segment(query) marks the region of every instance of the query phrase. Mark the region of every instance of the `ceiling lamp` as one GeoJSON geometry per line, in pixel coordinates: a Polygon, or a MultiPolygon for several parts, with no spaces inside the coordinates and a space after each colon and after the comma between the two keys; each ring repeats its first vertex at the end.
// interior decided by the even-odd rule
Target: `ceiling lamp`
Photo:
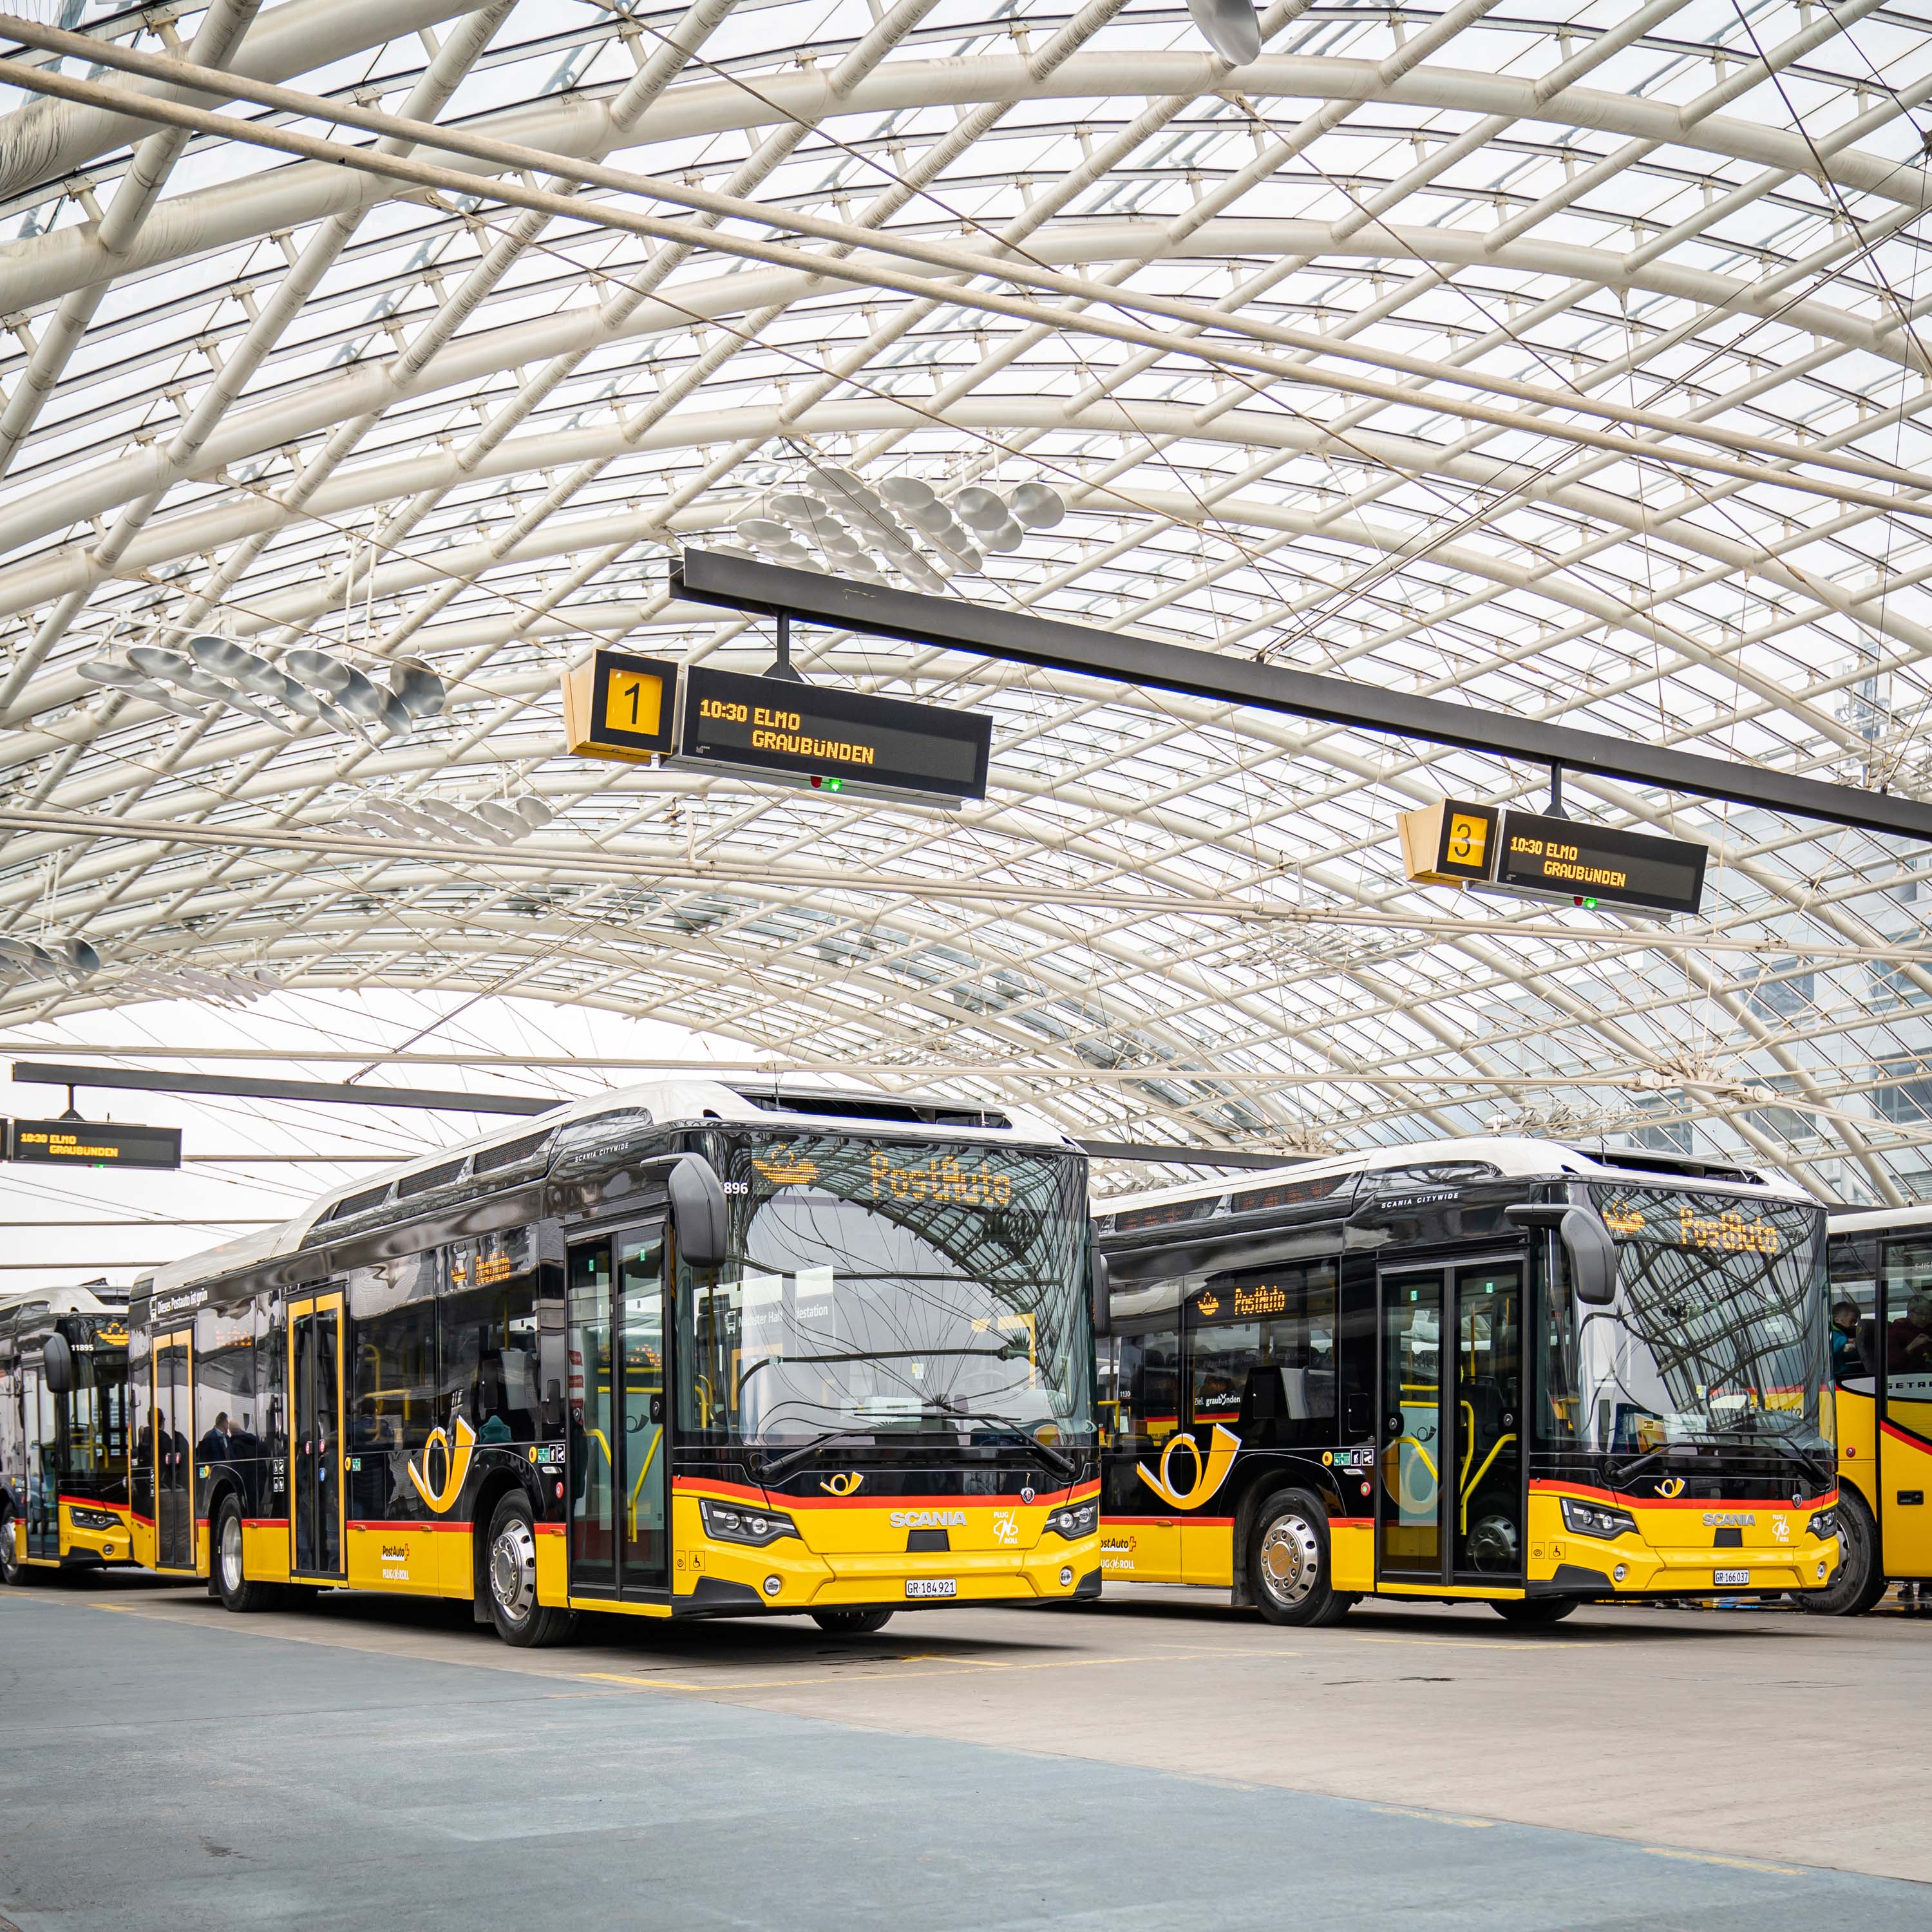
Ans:
{"type": "Polygon", "coordinates": [[[277,664],[229,639],[208,634],[188,638],[185,652],[154,645],[136,645],[121,653],[103,652],[76,665],[80,676],[201,723],[207,721],[211,704],[225,705],[290,735],[314,722],[374,746],[380,739],[407,736],[416,718],[436,716],[447,706],[447,691],[440,675],[421,660],[403,658],[389,662],[386,689],[333,652],[310,648],[291,650],[277,664]]]}
{"type": "Polygon", "coordinates": [[[1188,10],[1200,32],[1215,52],[1235,66],[1245,66],[1258,58],[1262,44],[1258,14],[1250,0],[1187,0],[1188,10]]]}
{"type": "Polygon", "coordinates": [[[507,805],[491,801],[460,807],[429,797],[406,800],[380,796],[369,799],[332,820],[332,824],[377,836],[418,844],[445,844],[452,841],[475,845],[508,844],[548,824],[555,814],[535,796],[525,796],[507,805]]]}
{"type": "Polygon", "coordinates": [[[920,478],[902,476],[884,478],[875,490],[849,468],[814,464],[794,489],[775,492],[738,518],[733,530],[748,548],[774,562],[881,584],[898,579],[929,592],[944,590],[950,572],[979,572],[987,550],[1009,554],[1020,548],[1025,530],[1049,528],[1064,519],[1066,506],[1058,491],[1040,482],[1021,484],[1006,497],[984,486],[968,486],[947,502],[920,478]]]}
{"type": "Polygon", "coordinates": [[[280,981],[266,966],[258,966],[230,971],[214,970],[188,966],[157,970],[137,966],[116,971],[112,980],[116,996],[159,999],[188,998],[229,1006],[245,1006],[280,988],[280,981]]]}
{"type": "Polygon", "coordinates": [[[93,945],[78,937],[49,937],[43,943],[0,936],[0,980],[15,981],[52,978],[74,985],[100,970],[103,962],[93,945]]]}

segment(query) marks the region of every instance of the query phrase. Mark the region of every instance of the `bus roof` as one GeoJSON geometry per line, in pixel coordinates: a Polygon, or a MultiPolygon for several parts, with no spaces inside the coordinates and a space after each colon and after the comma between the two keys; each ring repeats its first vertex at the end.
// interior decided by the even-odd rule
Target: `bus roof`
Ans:
{"type": "Polygon", "coordinates": [[[1842,1209],[1831,1213],[1828,1225],[1832,1233],[1861,1232],[1880,1229],[1932,1226],[1932,1204],[1910,1204],[1873,1209],[1842,1209]]]}
{"type": "Polygon", "coordinates": [[[560,1130],[608,1117],[629,1116],[665,1126],[701,1126],[708,1122],[769,1123],[774,1127],[857,1132],[866,1129],[912,1130],[934,1140],[1012,1143],[1060,1151],[1078,1151],[1077,1144],[1045,1117],[1020,1109],[874,1092],[788,1090],[782,1080],[730,1084],[682,1076],[613,1088],[489,1130],[459,1142],[440,1147],[321,1195],[286,1222],[165,1264],[135,1287],[158,1294],[232,1274],[291,1252],[345,1199],[381,1194],[394,1182],[528,1142],[530,1159],[560,1130]]]}
{"type": "MultiPolygon", "coordinates": [[[[1586,1150],[1557,1141],[1522,1136],[1466,1136],[1394,1144],[1286,1165],[1271,1177],[1274,1184],[1300,1184],[1391,1169],[1480,1162],[1504,1178],[1528,1179],[1570,1175],[1656,1184],[1712,1186],[1814,1202],[1814,1197],[1784,1172],[1771,1167],[1750,1168],[1635,1150],[1586,1150]]],[[[1097,1208],[1105,1215],[1267,1190],[1270,1177],[1253,1172],[1233,1180],[1226,1176],[1109,1198],[1097,1208]]]]}

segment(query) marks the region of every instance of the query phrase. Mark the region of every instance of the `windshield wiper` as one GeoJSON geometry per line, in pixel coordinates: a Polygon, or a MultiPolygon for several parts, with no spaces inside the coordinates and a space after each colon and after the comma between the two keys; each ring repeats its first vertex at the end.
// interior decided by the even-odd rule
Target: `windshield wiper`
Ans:
{"type": "Polygon", "coordinates": [[[837,1430],[823,1433],[797,1449],[764,1461],[758,1470],[762,1482],[779,1479],[820,1450],[836,1444],[859,1442],[871,1443],[875,1441],[875,1432],[869,1430],[837,1430]]]}
{"type": "Polygon", "coordinates": [[[1020,1418],[973,1412],[940,1397],[933,1397],[934,1404],[952,1419],[962,1423],[995,1424],[1012,1432],[1013,1438],[1056,1473],[1070,1478],[1077,1473],[1078,1463],[1060,1450],[1042,1442],[1028,1431],[1020,1418]]]}
{"type": "Polygon", "coordinates": [[[1768,1444],[1797,1463],[1824,1491],[1835,1487],[1838,1480],[1834,1468],[1828,1468],[1796,1445],[1785,1433],[1773,1430],[1761,1432],[1754,1429],[1734,1429],[1718,1432],[1726,1437],[1768,1444]]]}
{"type": "Polygon", "coordinates": [[[855,1351],[806,1355],[781,1354],[762,1357],[745,1370],[738,1383],[740,1392],[753,1376],[766,1366],[927,1359],[935,1358],[986,1357],[1003,1360],[1026,1359],[1029,1352],[1026,1340],[1018,1336],[997,1347],[959,1347],[910,1349],[855,1351]]]}

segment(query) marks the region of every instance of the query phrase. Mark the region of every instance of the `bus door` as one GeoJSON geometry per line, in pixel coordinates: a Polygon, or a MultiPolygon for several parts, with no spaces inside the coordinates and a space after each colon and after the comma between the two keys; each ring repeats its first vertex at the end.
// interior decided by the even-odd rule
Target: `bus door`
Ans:
{"type": "Polygon", "coordinates": [[[669,1586],[663,1223],[658,1220],[574,1246],[569,1250],[569,1587],[572,1595],[662,1594],[669,1586]]]}
{"type": "Polygon", "coordinates": [[[56,1399],[46,1388],[43,1372],[28,1368],[22,1375],[24,1432],[27,1490],[26,1555],[50,1560],[59,1557],[58,1464],[55,1411],[56,1399]]]}
{"type": "Polygon", "coordinates": [[[290,1419],[289,1466],[291,1529],[291,1573],[300,1576],[340,1577],[344,1575],[342,1297],[340,1292],[292,1302],[289,1307],[290,1419]]]}
{"type": "Polygon", "coordinates": [[[1878,1480],[1883,1568],[1887,1576],[1903,1579],[1932,1577],[1932,1240],[1921,1238],[1892,1239],[1885,1245],[1884,1289],[1879,1327],[1884,1365],[1883,1398],[1880,1423],[1878,1480]]]}
{"type": "Polygon", "coordinates": [[[153,1412],[149,1426],[155,1500],[157,1569],[193,1570],[196,1562],[193,1476],[192,1332],[186,1329],[154,1337],[153,1352],[153,1412]]]}
{"type": "Polygon", "coordinates": [[[1378,1575],[1391,1582],[1470,1586],[1521,1582],[1524,1574],[1525,1467],[1522,1440],[1523,1268],[1520,1257],[1474,1266],[1386,1271],[1381,1278],[1382,1406],[1378,1423],[1376,1498],[1378,1575]]]}

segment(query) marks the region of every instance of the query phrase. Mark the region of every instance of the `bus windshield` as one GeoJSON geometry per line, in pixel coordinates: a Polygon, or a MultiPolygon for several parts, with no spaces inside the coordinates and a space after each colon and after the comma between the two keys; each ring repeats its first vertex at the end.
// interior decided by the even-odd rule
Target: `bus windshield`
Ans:
{"type": "Polygon", "coordinates": [[[1618,1248],[1618,1298],[1610,1309],[1570,1306],[1566,1287],[1545,1294],[1546,1402],[1542,1419],[1546,1440],[1589,1447],[1608,1455],[1640,1456],[1682,1444],[1741,1447],[1754,1444],[1829,1468],[1834,1453],[1819,1426],[1828,1322],[1821,1280],[1822,1214],[1806,1205],[1678,1190],[1594,1186],[1592,1193],[1618,1248]]]}
{"type": "Polygon", "coordinates": [[[1090,1438],[1093,1425],[1084,1282],[1086,1225],[1083,1175],[1077,1158],[964,1144],[898,1142],[806,1132],[719,1135],[731,1228],[728,1261],[714,1274],[682,1279],[677,1300],[679,1421],[685,1431],[766,1448],[773,1460],[835,1439],[843,1450],[895,1443],[1012,1444],[1060,1460],[1060,1440],[1090,1438]]]}

